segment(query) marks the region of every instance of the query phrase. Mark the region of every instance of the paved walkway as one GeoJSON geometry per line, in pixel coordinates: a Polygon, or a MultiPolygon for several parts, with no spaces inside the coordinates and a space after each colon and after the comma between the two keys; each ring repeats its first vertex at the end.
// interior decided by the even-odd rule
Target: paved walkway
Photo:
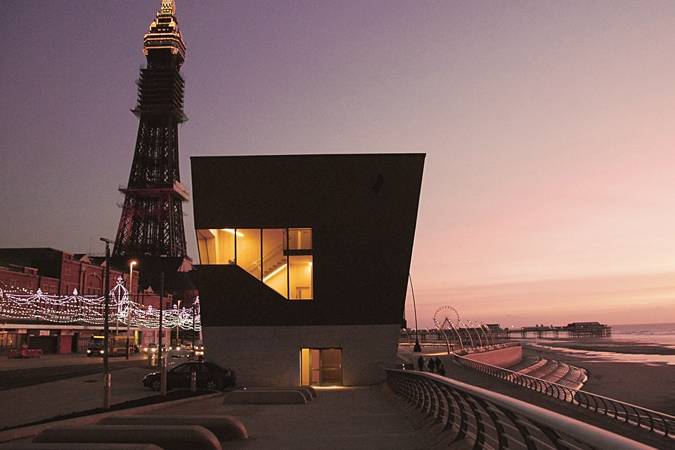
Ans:
{"type": "MultiPolygon", "coordinates": [[[[93,409],[102,406],[103,390],[102,373],[18,388],[0,391],[0,428],[16,426],[75,412],[93,409]]],[[[142,377],[148,372],[148,368],[130,368],[117,370],[112,373],[112,403],[114,404],[157,394],[142,386],[142,377]]]]}
{"type": "Polygon", "coordinates": [[[435,436],[430,436],[427,431],[418,428],[411,410],[384,385],[352,388],[317,389],[319,397],[304,405],[223,405],[221,396],[211,399],[180,404],[180,408],[156,410],[150,414],[226,414],[238,417],[246,427],[250,436],[247,441],[224,442],[223,449],[382,449],[393,450],[400,449],[411,450],[433,448],[435,436]]]}
{"type": "MultiPolygon", "coordinates": [[[[89,357],[84,354],[49,354],[34,358],[8,358],[6,355],[0,356],[0,371],[15,370],[37,368],[55,367],[77,365],[102,365],[102,358],[96,357],[89,357]]],[[[108,360],[113,364],[127,359],[123,357],[112,357],[108,360]]],[[[148,358],[144,355],[140,354],[131,355],[132,360],[142,360],[148,358]]]]}

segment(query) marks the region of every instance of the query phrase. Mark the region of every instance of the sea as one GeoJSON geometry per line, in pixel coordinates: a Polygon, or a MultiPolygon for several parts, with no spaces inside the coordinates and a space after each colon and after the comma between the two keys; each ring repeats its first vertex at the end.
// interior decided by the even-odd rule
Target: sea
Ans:
{"type": "Polygon", "coordinates": [[[645,324],[629,324],[611,325],[612,329],[612,334],[611,339],[616,340],[635,341],[665,346],[675,348],[675,322],[671,323],[645,324]]]}
{"type": "Polygon", "coordinates": [[[540,339],[524,341],[526,345],[534,349],[550,350],[565,353],[587,361],[606,361],[639,363],[647,365],[675,365],[675,323],[661,323],[657,324],[624,324],[612,325],[612,336],[605,338],[565,339],[540,339]],[[649,347],[649,352],[642,353],[639,351],[640,347],[649,347]],[[577,346],[577,348],[566,347],[565,343],[577,346]],[[589,348],[578,348],[580,344],[589,348]],[[630,351],[624,349],[628,346],[632,347],[630,351]],[[595,343],[598,349],[593,349],[595,343]]]}

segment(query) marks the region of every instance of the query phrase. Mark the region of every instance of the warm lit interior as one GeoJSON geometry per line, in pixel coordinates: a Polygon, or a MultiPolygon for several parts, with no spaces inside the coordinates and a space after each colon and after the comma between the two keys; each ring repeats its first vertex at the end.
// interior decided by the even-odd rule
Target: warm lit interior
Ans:
{"type": "Polygon", "coordinates": [[[312,228],[224,228],[222,229],[197,229],[198,250],[201,264],[236,264],[286,298],[293,300],[313,300],[313,275],[312,228]]]}
{"type": "Polygon", "coordinates": [[[235,230],[231,229],[203,229],[197,231],[198,248],[201,262],[207,264],[233,264],[235,260],[235,230]]]}
{"type": "Polygon", "coordinates": [[[262,272],[261,237],[261,229],[236,229],[236,251],[235,260],[237,264],[253,276],[260,280],[262,277],[262,272]]]}
{"type": "Polygon", "coordinates": [[[342,349],[336,348],[327,348],[323,349],[309,348],[301,348],[300,357],[300,384],[304,386],[317,385],[342,385],[342,365],[341,363],[342,349]]]}
{"type": "Polygon", "coordinates": [[[290,274],[289,279],[290,283],[289,290],[289,298],[293,300],[305,300],[313,298],[312,285],[312,278],[313,264],[311,255],[300,255],[298,256],[289,256],[289,262],[290,274]]]}
{"type": "Polygon", "coordinates": [[[292,250],[312,250],[312,232],[311,228],[290,228],[288,236],[289,242],[288,248],[292,250]]]}

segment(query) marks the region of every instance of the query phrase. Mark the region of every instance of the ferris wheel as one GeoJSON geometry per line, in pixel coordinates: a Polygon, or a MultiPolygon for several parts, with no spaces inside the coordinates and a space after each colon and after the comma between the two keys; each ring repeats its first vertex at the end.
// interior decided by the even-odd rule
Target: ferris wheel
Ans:
{"type": "Polygon", "coordinates": [[[460,320],[459,315],[457,311],[454,307],[448,305],[444,305],[437,309],[434,314],[433,319],[435,324],[439,328],[447,322],[452,324],[452,319],[450,319],[450,316],[454,316],[456,322],[459,326],[460,320]]]}
{"type": "Polygon", "coordinates": [[[458,312],[453,306],[445,305],[436,310],[433,317],[434,322],[437,328],[443,335],[446,341],[446,344],[448,348],[448,354],[451,350],[451,345],[445,330],[452,330],[457,337],[462,350],[464,350],[464,344],[461,335],[458,330],[460,326],[460,320],[458,312]],[[457,329],[453,323],[453,319],[457,324],[457,329]]]}

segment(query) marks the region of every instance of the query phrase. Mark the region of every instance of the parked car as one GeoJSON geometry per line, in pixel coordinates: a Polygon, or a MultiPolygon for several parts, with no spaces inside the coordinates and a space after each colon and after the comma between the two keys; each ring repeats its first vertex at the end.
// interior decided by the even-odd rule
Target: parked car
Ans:
{"type": "MultiPolygon", "coordinates": [[[[111,335],[108,340],[109,350],[109,356],[122,356],[127,354],[127,345],[130,345],[127,337],[119,335],[111,335]]],[[[104,354],[105,337],[103,336],[96,335],[91,337],[86,352],[87,356],[103,356],[104,354]]]]}
{"type": "Polygon", "coordinates": [[[157,344],[153,342],[148,344],[142,348],[142,352],[147,354],[150,353],[156,353],[158,348],[158,346],[157,344]]]}
{"type": "MultiPolygon", "coordinates": [[[[178,365],[167,370],[167,390],[182,388],[190,388],[190,382],[191,372],[195,371],[197,375],[197,388],[201,390],[219,390],[236,386],[236,376],[232,370],[222,368],[212,362],[190,361],[178,365]]],[[[143,385],[154,390],[160,390],[160,372],[156,371],[147,374],[143,379],[143,385]]]]}
{"type": "Polygon", "coordinates": [[[167,352],[167,356],[170,360],[176,358],[191,359],[195,356],[193,351],[189,348],[185,346],[177,346],[175,347],[169,347],[167,352]]]}

